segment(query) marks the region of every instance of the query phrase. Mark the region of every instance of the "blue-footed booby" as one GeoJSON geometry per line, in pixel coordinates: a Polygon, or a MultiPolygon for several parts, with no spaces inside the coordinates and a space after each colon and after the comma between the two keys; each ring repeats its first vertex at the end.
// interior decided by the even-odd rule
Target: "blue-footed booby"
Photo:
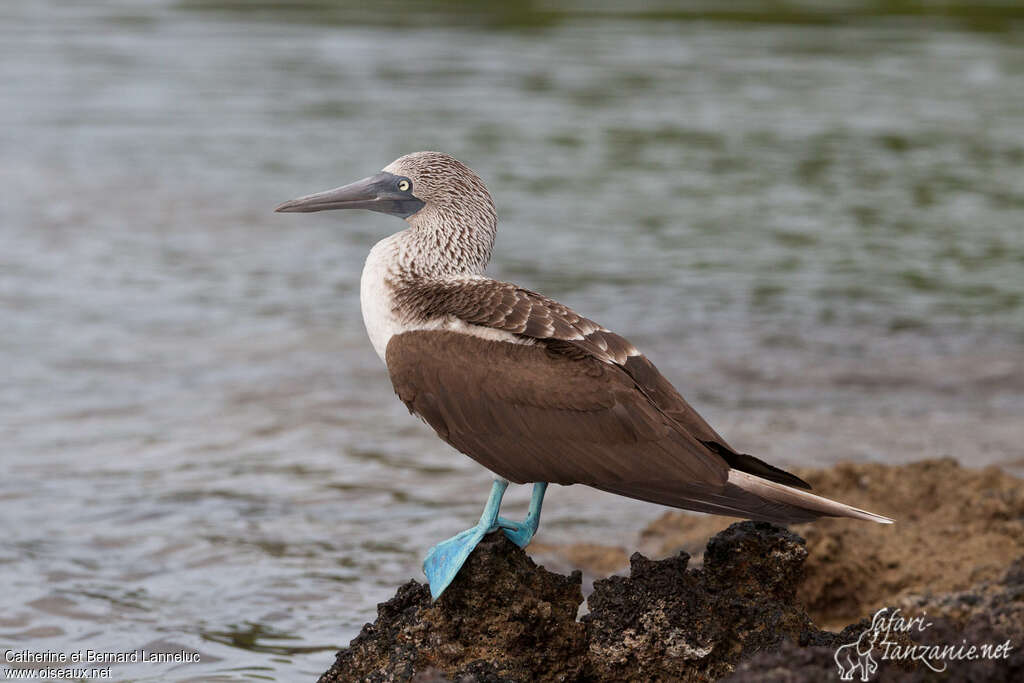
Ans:
{"type": "Polygon", "coordinates": [[[403,218],[409,227],[378,242],[371,250],[362,271],[360,296],[363,318],[372,345],[386,366],[397,396],[446,442],[497,475],[479,524],[430,549],[423,566],[435,599],[445,590],[484,534],[500,530],[524,548],[537,530],[547,483],[581,484],[628,497],[679,508],[778,523],[804,522],[823,516],[847,517],[889,524],[890,519],[807,492],[810,486],[794,475],[732,448],[691,406],[632,343],[556,301],[536,292],[485,276],[496,236],[497,216],[491,196],[477,173],[447,154],[427,151],[401,156],[377,174],[341,187],[279,204],[277,212],[309,212],[334,209],[367,209],[403,218]],[[500,501],[509,482],[534,485],[530,507],[523,523],[499,517],[500,501]]]}

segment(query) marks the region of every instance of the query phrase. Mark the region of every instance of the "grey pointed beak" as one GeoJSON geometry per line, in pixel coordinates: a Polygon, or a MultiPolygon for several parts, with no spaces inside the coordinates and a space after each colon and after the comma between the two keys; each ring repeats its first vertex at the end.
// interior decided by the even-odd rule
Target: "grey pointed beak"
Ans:
{"type": "Polygon", "coordinates": [[[399,177],[387,172],[382,172],[375,175],[338,188],[301,197],[285,202],[275,208],[275,212],[310,212],[339,209],[365,209],[405,218],[417,212],[424,206],[424,202],[409,192],[398,190],[399,177]]]}

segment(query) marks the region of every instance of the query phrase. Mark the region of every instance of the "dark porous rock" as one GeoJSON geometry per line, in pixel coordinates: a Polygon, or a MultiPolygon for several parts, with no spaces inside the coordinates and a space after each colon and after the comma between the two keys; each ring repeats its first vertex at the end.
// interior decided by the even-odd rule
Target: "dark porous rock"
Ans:
{"type": "Polygon", "coordinates": [[[580,680],[586,650],[585,627],[575,619],[582,600],[579,571],[566,578],[535,565],[529,557],[502,534],[491,534],[480,543],[451,585],[436,603],[431,602],[428,586],[412,581],[402,586],[391,600],[378,606],[378,618],[374,624],[367,624],[346,650],[340,651],[332,668],[320,678],[321,683],[337,681],[455,681],[531,681],[541,675],[550,680],[580,680]]]}
{"type": "Polygon", "coordinates": [[[807,553],[802,537],[767,523],[741,522],[719,533],[708,543],[702,568],[690,569],[687,553],[656,562],[634,553],[629,574],[596,581],[588,602],[589,614],[576,620],[582,599],[579,571],[567,577],[544,570],[501,534],[491,534],[479,545],[442,598],[433,604],[426,586],[411,580],[378,609],[377,621],[366,625],[320,681],[413,681],[417,683],[524,681],[700,681],[717,680],[795,683],[836,679],[841,662],[849,672],[871,654],[871,681],[971,680],[976,681],[1024,680],[1024,557],[1015,561],[1000,579],[985,580],[965,591],[904,595],[886,609],[886,614],[925,618],[925,629],[874,628],[874,610],[835,634],[814,626],[798,597],[807,553]],[[918,659],[883,656],[892,649],[962,644],[1008,645],[1003,657],[949,663],[947,672],[938,675],[918,659]]]}
{"type": "Polygon", "coordinates": [[[703,569],[687,570],[688,554],[656,562],[634,553],[629,577],[612,577],[595,583],[595,590],[588,602],[591,612],[582,619],[587,624],[589,643],[587,674],[594,680],[705,680],[718,678],[730,672],[740,658],[777,645],[786,638],[796,641],[816,629],[795,599],[806,554],[802,538],[768,523],[744,522],[734,524],[710,540],[703,569]]]}
{"type": "Polygon", "coordinates": [[[420,683],[498,681],[706,680],[728,674],[743,657],[777,646],[786,639],[798,641],[822,637],[795,599],[806,554],[801,537],[767,523],[743,522],[723,531],[709,542],[703,569],[688,569],[687,554],[655,562],[636,554],[631,558],[631,575],[598,581],[588,603],[591,612],[579,622],[576,617],[582,600],[579,572],[565,578],[535,565],[524,552],[499,534],[489,536],[476,549],[452,585],[436,603],[431,603],[428,587],[411,580],[391,600],[379,606],[377,622],[367,625],[320,681],[416,681],[420,683]]]}
{"type": "MultiPolygon", "coordinates": [[[[420,683],[491,681],[680,681],[711,680],[791,682],[837,680],[840,664],[852,675],[858,663],[874,670],[869,680],[1024,681],[1024,487],[1019,479],[994,468],[970,471],[951,460],[931,460],[902,466],[849,464],[804,474],[824,495],[898,518],[895,525],[878,525],[828,518],[797,528],[804,538],[769,524],[745,522],[723,528],[725,519],[668,513],[648,530],[642,545],[667,560],[653,561],[634,553],[629,574],[595,581],[585,618],[576,620],[582,600],[579,572],[567,578],[538,567],[523,551],[497,533],[483,540],[441,600],[432,604],[427,587],[412,580],[378,608],[378,617],[343,651],[321,681],[416,681],[420,683]],[[919,659],[888,655],[962,644],[1000,648],[997,656],[949,662],[947,671],[937,674],[919,659]],[[907,619],[923,617],[928,627],[919,630],[873,629],[873,616],[882,607],[907,619]],[[697,555],[714,532],[695,570],[683,548],[697,555]]],[[[626,556],[622,550],[578,545],[562,553],[546,551],[564,566],[591,566],[593,574],[610,571],[626,556]]]]}

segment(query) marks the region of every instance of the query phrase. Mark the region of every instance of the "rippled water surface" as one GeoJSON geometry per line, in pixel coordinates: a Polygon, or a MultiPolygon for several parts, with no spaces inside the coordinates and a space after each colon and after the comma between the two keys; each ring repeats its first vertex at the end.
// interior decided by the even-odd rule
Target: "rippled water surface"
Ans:
{"type": "MultiPolygon", "coordinates": [[[[427,546],[473,523],[488,489],[489,476],[406,413],[365,337],[358,308],[358,272],[370,245],[402,224],[381,214],[274,215],[276,202],[369,175],[404,152],[439,148],[462,158],[486,178],[503,220],[492,273],[550,294],[634,340],[735,445],[784,465],[828,464],[840,459],[899,461],[939,455],[1021,469],[1024,426],[1024,23],[1015,11],[951,9],[940,14],[813,14],[809,10],[669,11],[656,7],[623,15],[562,7],[495,11],[468,4],[302,4],[35,0],[0,4],[0,459],[0,648],[67,651],[191,650],[200,664],[117,664],[114,677],[148,680],[266,678],[303,681],[318,675],[399,583],[415,575],[427,546]]],[[[548,544],[584,540],[629,545],[658,508],[575,487],[550,491],[541,536],[548,544]]],[[[509,512],[524,510],[527,490],[509,495],[509,512]]]]}

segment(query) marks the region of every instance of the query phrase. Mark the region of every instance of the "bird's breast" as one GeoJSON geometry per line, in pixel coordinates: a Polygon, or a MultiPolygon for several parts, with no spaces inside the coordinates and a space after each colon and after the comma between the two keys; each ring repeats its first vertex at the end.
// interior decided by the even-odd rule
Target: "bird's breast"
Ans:
{"type": "Polygon", "coordinates": [[[402,249],[403,233],[398,233],[376,243],[367,258],[361,275],[360,298],[363,319],[370,340],[378,356],[385,361],[388,343],[394,335],[419,330],[447,330],[495,341],[531,346],[535,340],[503,330],[469,323],[453,315],[425,314],[429,310],[436,310],[435,302],[406,297],[399,303],[398,296],[403,286],[409,286],[410,268],[408,253],[402,249]]]}
{"type": "Polygon", "coordinates": [[[364,324],[371,342],[378,356],[384,361],[388,341],[394,335],[404,331],[394,297],[395,263],[396,250],[393,236],[377,243],[371,250],[365,262],[361,277],[360,288],[360,301],[364,324]]]}

